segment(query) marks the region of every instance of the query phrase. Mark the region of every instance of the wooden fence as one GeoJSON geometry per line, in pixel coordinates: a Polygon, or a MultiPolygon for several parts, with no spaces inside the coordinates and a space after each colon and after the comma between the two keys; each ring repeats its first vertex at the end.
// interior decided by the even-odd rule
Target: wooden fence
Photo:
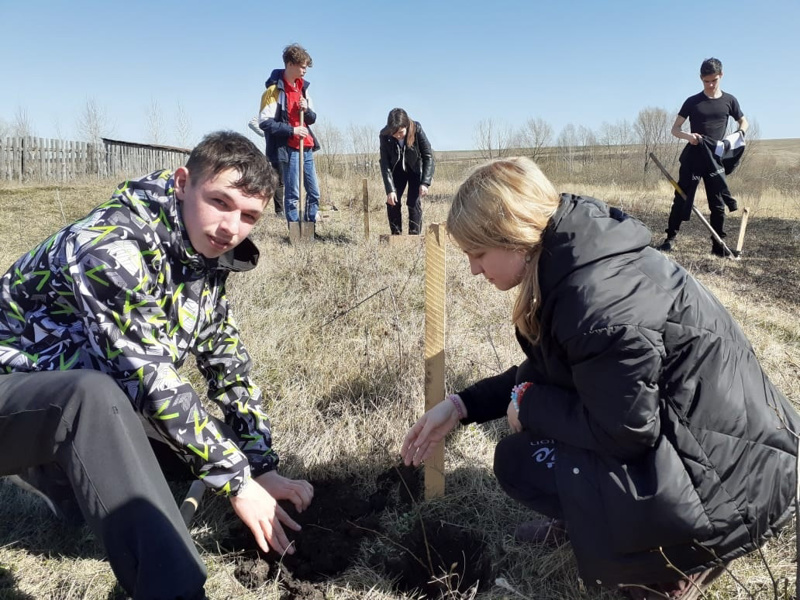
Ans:
{"type": "Polygon", "coordinates": [[[0,180],[24,182],[37,181],[66,181],[89,177],[105,178],[110,177],[134,177],[165,168],[176,168],[185,164],[191,150],[183,148],[141,144],[103,138],[97,143],[27,137],[13,137],[0,140],[0,180]]]}

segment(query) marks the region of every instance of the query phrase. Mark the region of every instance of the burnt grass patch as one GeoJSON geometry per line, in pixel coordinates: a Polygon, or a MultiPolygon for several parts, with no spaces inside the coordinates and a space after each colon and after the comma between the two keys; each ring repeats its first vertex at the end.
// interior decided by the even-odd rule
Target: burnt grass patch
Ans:
{"type": "Polygon", "coordinates": [[[265,554],[257,547],[249,530],[238,524],[220,545],[227,550],[240,553],[234,575],[247,588],[255,590],[264,585],[277,585],[281,600],[324,599],[326,582],[342,574],[360,559],[391,582],[396,590],[421,597],[438,598],[456,591],[465,591],[476,585],[483,586],[491,580],[491,564],[482,537],[469,530],[420,516],[414,506],[423,496],[422,470],[398,465],[383,472],[375,479],[375,491],[369,494],[363,492],[358,480],[351,478],[311,481],[315,489],[314,500],[306,511],[298,514],[290,504],[281,504],[303,528],[301,533],[288,532],[289,537],[296,542],[294,554],[282,556],[273,551],[265,554]]]}

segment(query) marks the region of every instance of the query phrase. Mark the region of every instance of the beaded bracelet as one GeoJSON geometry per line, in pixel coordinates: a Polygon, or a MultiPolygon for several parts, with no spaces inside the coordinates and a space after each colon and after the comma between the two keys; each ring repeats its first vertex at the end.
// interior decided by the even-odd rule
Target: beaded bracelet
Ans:
{"type": "Polygon", "coordinates": [[[464,420],[465,416],[462,406],[460,397],[456,394],[451,394],[447,396],[448,400],[452,402],[456,409],[458,414],[459,420],[464,420]]]}
{"type": "Polygon", "coordinates": [[[524,382],[513,386],[511,394],[511,401],[517,413],[519,413],[520,407],[520,402],[525,392],[532,384],[531,382],[524,382]]]}

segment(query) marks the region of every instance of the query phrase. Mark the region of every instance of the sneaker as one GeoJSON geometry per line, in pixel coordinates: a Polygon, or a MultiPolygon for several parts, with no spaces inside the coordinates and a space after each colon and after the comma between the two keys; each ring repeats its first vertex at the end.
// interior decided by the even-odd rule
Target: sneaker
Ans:
{"type": "Polygon", "coordinates": [[[550,518],[543,518],[524,522],[517,526],[514,532],[514,539],[519,542],[541,544],[552,547],[558,547],[563,545],[568,542],[568,535],[566,529],[566,524],[563,520],[550,518]]]}
{"type": "Polygon", "coordinates": [[[676,242],[676,236],[668,236],[660,245],[655,248],[658,250],[664,252],[670,252],[674,249],[676,242]]]}
{"type": "Polygon", "coordinates": [[[82,524],[84,520],[71,486],[66,478],[58,467],[54,465],[41,465],[43,466],[32,467],[19,474],[7,476],[6,478],[9,482],[26,491],[34,494],[43,500],[48,508],[54,515],[58,519],[75,526],[82,524]]]}

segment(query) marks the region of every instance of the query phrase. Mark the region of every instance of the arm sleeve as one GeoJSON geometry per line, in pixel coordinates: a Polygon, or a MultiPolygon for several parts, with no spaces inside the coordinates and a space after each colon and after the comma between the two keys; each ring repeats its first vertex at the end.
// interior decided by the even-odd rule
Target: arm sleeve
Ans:
{"type": "Polygon", "coordinates": [[[729,113],[734,120],[738,122],[744,115],[742,111],[738,101],[733,95],[731,98],[730,112],[729,113]]]}
{"type": "Polygon", "coordinates": [[[421,179],[421,183],[429,187],[431,186],[435,168],[432,149],[427,137],[419,123],[417,123],[417,143],[419,147],[422,162],[421,179]]]}
{"type": "Polygon", "coordinates": [[[505,416],[513,386],[515,385],[518,367],[514,366],[501,374],[482,379],[464,390],[458,393],[464,403],[467,410],[467,418],[463,423],[469,423],[473,422],[482,423],[505,416]]]}
{"type": "Polygon", "coordinates": [[[393,180],[392,171],[393,166],[390,164],[389,149],[389,142],[384,136],[380,136],[380,167],[385,189],[387,195],[396,191],[393,180]]]}
{"type": "Polygon", "coordinates": [[[260,116],[256,114],[248,123],[248,127],[254,132],[261,137],[264,137],[264,133],[259,126],[259,122],[260,116]]]}
{"type": "Polygon", "coordinates": [[[293,133],[293,127],[287,123],[279,122],[276,118],[278,108],[278,98],[280,91],[276,85],[272,85],[263,93],[261,103],[261,109],[259,115],[259,126],[266,135],[273,136],[287,140],[293,133]]]}
{"type": "Polygon", "coordinates": [[[239,441],[239,448],[247,456],[253,478],[278,466],[278,456],[272,449],[271,426],[266,414],[262,411],[261,392],[251,379],[250,373],[252,362],[249,354],[240,339],[238,329],[230,312],[230,306],[223,290],[217,305],[214,317],[200,334],[196,346],[198,368],[208,383],[208,397],[221,407],[225,415],[225,421],[233,430],[239,441]]]}
{"type": "Polygon", "coordinates": [[[658,378],[662,364],[663,341],[657,332],[634,326],[616,326],[576,336],[564,345],[575,385],[575,390],[536,383],[526,391],[520,407],[520,420],[524,427],[539,436],[556,440],[577,447],[627,460],[637,457],[656,442],[660,430],[658,378]]]}
{"type": "Polygon", "coordinates": [[[235,493],[251,475],[247,459],[234,441],[223,436],[204,408],[192,385],[177,372],[179,352],[172,334],[177,327],[193,328],[196,312],[178,310],[183,315],[180,324],[170,323],[164,310],[165,304],[179,302],[180,294],[158,284],[161,273],[157,267],[165,258],[157,246],[150,247],[140,240],[134,239],[132,232],[114,226],[93,228],[94,240],[74,242],[67,256],[69,275],[72,279],[76,305],[81,313],[90,348],[100,369],[115,378],[131,399],[137,411],[150,421],[161,436],[208,486],[224,494],[235,493]]]}
{"type": "Polygon", "coordinates": [[[685,119],[689,118],[693,103],[693,97],[688,97],[683,103],[679,111],[678,110],[678,115],[685,119]]]}
{"type": "Polygon", "coordinates": [[[317,115],[313,107],[313,102],[311,97],[307,92],[305,96],[308,106],[305,112],[304,117],[304,123],[308,125],[313,125],[317,119],[317,115]]]}

